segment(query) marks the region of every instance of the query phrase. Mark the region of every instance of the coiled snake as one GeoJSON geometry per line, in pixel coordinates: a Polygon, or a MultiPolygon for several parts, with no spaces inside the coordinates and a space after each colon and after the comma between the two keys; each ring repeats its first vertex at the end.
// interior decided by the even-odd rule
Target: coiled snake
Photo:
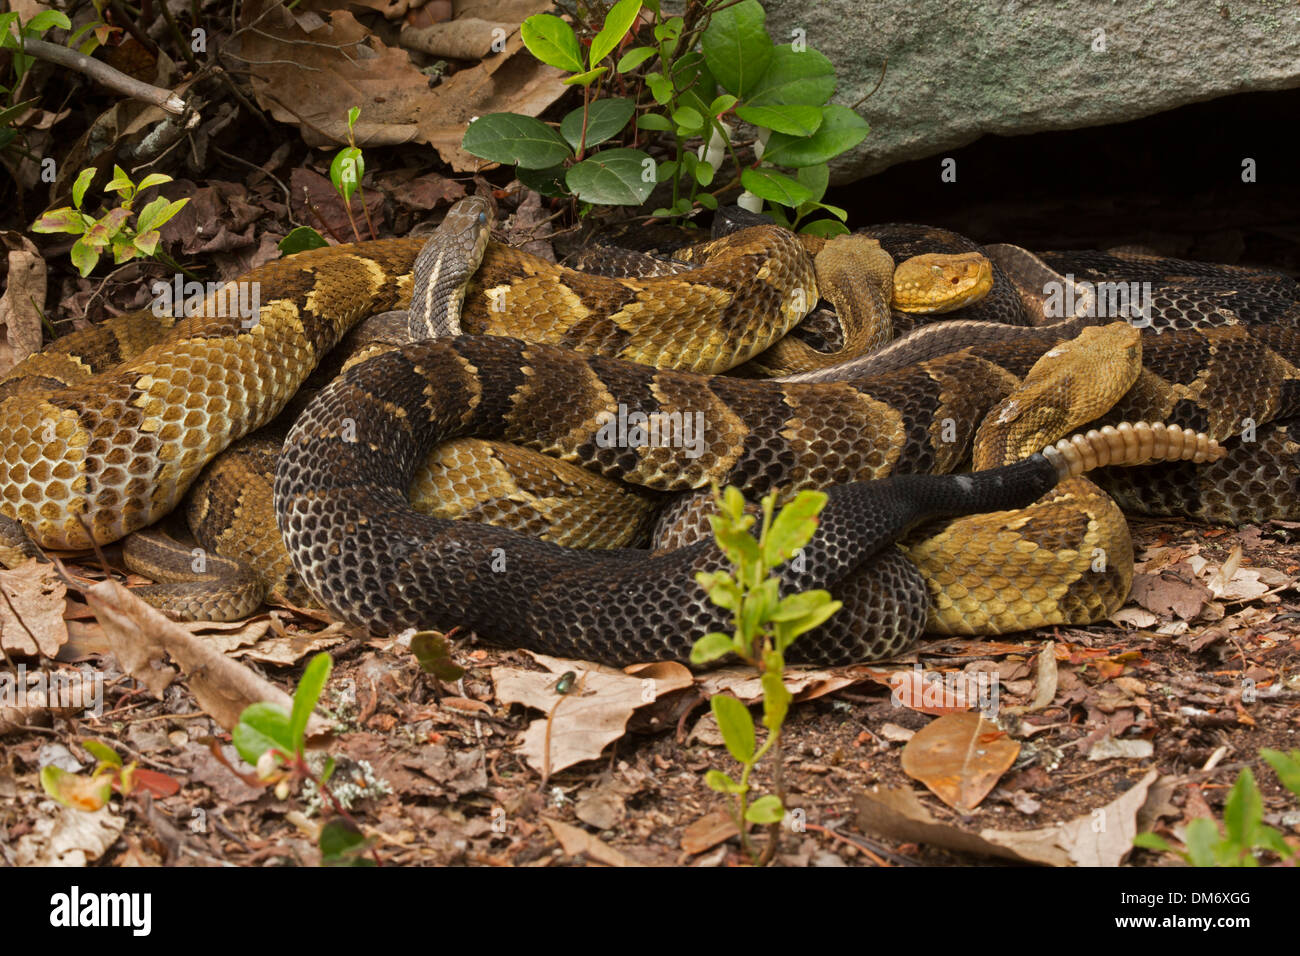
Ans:
{"type": "MultiPolygon", "coordinates": [[[[1019,328],[1010,340],[990,334],[957,351],[929,347],[921,361],[897,367],[846,366],[837,381],[772,382],[663,370],[617,360],[628,355],[710,369],[754,359],[812,308],[817,284],[806,250],[783,230],[757,227],[705,246],[689,272],[643,279],[615,279],[566,271],[493,243],[467,289],[459,328],[474,333],[524,329],[537,343],[480,333],[372,351],[316,396],[290,432],[275,478],[275,509],[289,556],[312,595],[347,620],[380,628],[465,626],[489,641],[614,662],[685,655],[696,636],[726,626],[725,613],[706,602],[691,576],[721,560],[708,541],[654,556],[636,550],[574,551],[506,529],[452,522],[413,511],[406,490],[431,447],[446,438],[497,438],[664,494],[732,482],[752,496],[771,488],[827,487],[830,503],[800,571],[783,571],[787,588],[829,587],[847,606],[794,648],[802,659],[831,662],[887,656],[925,626],[986,632],[1099,619],[1126,596],[1131,562],[1123,519],[1115,505],[1081,479],[1056,486],[1063,457],[1030,454],[1052,439],[1101,418],[1167,420],[1226,440],[1248,418],[1262,424],[1297,413],[1300,345],[1293,326],[1226,321],[1218,328],[1138,332],[1128,326],[1019,328]],[[673,422],[700,412],[706,424],[697,455],[664,444],[603,441],[603,414],[673,422]],[[964,519],[905,547],[926,577],[889,542],[918,519],[1026,506],[1049,493],[1028,511],[964,519]],[[979,450],[973,475],[940,476],[960,465],[973,439],[979,450]],[[584,357],[574,346],[615,356],[584,357]]],[[[30,360],[0,405],[0,509],[48,547],[82,546],[88,537],[109,542],[166,514],[212,455],[275,416],[326,352],[358,318],[405,301],[419,241],[391,240],[298,255],[254,272],[264,306],[251,328],[228,316],[205,314],[175,322],[164,341],[126,356],[125,363],[33,400],[33,375],[57,380],[58,348],[30,360]]],[[[472,203],[449,217],[444,247],[481,242],[485,223],[472,203]]],[[[1217,468],[1229,478],[1253,467],[1258,447],[1237,446],[1217,468]]],[[[109,329],[121,341],[148,324],[148,317],[124,317],[109,329]]],[[[436,305],[419,322],[439,322],[436,305]]],[[[1205,458],[1205,443],[1184,451],[1205,458]]]]}

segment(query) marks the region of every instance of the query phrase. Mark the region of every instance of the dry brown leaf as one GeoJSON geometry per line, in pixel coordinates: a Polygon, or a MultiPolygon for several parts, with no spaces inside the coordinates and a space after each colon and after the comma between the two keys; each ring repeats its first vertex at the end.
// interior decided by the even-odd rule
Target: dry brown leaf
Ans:
{"type": "Polygon", "coordinates": [[[1137,831],[1136,815],[1147,800],[1148,789],[1159,774],[1153,770],[1114,801],[1070,821],[1029,831],[1010,831],[985,828],[974,833],[937,821],[912,790],[876,789],[856,796],[857,822],[862,830],[901,840],[922,843],[967,852],[1055,866],[1118,866],[1132,849],[1132,840],[1137,831]]]}
{"type": "Polygon", "coordinates": [[[1035,681],[1035,691],[1033,700],[1026,706],[1004,708],[1003,712],[1011,714],[1031,713],[1039,711],[1050,705],[1055,698],[1058,686],[1058,671],[1055,650],[1055,642],[1047,640],[1037,656],[1037,671],[1035,681]]]}
{"type": "Polygon", "coordinates": [[[46,265],[33,243],[21,234],[11,231],[0,232],[0,241],[8,251],[8,259],[5,289],[0,299],[0,374],[6,373],[20,361],[41,348],[43,337],[41,313],[46,297],[46,265]]]}
{"type": "Polygon", "coordinates": [[[63,617],[66,605],[66,588],[53,564],[30,561],[12,570],[0,570],[0,586],[9,600],[0,600],[0,644],[7,652],[24,656],[41,655],[48,658],[55,657],[68,639],[67,624],[63,617]]]}
{"type": "Polygon", "coordinates": [[[94,812],[77,810],[47,801],[41,805],[49,808],[36,816],[32,830],[18,839],[14,847],[15,861],[18,866],[56,866],[83,867],[102,856],[124,831],[125,819],[113,813],[109,806],[94,812]]]}
{"type": "Polygon", "coordinates": [[[944,802],[955,809],[966,812],[977,806],[991,790],[1003,773],[1011,766],[1021,747],[995,725],[978,713],[958,713],[940,717],[918,732],[904,747],[901,757],[902,770],[910,776],[922,782],[944,802]]]}
{"type": "Polygon", "coordinates": [[[572,856],[584,854],[594,861],[617,867],[639,867],[644,865],[611,847],[596,837],[577,827],[544,816],[543,820],[554,834],[565,854],[572,856]]]}
{"type": "Polygon", "coordinates": [[[716,810],[696,820],[684,829],[681,840],[681,848],[686,852],[694,855],[704,852],[732,837],[738,835],[739,831],[732,816],[726,810],[716,810]]]}
{"type": "Polygon", "coordinates": [[[553,716],[550,721],[550,767],[545,767],[547,717],[533,721],[524,734],[519,750],[536,770],[552,773],[585,760],[598,758],[606,745],[622,736],[633,710],[654,702],[659,696],[691,686],[693,677],[683,665],[671,663],[648,665],[631,674],[603,666],[534,654],[530,655],[549,670],[550,674],[498,666],[491,671],[497,698],[503,704],[517,702],[553,716]],[[579,676],[573,690],[563,696],[555,692],[558,675],[573,670],[579,676]]]}
{"type": "MultiPolygon", "coordinates": [[[[176,670],[164,662],[168,656],[186,673],[188,685],[202,709],[226,729],[234,728],[244,707],[259,701],[268,701],[290,712],[293,700],[287,694],[243,665],[226,657],[203,640],[194,636],[112,580],[106,580],[84,590],[83,595],[108,635],[115,655],[122,667],[159,697],[175,676],[176,670]]],[[[316,714],[309,721],[308,732],[313,735],[330,731],[331,725],[316,714]]]]}
{"type": "Polygon", "coordinates": [[[1190,564],[1171,565],[1159,574],[1135,573],[1130,599],[1161,617],[1166,617],[1172,614],[1185,621],[1191,621],[1199,615],[1212,595],[1209,589],[1196,580],[1190,564]]]}
{"type": "MultiPolygon", "coordinates": [[[[347,111],[356,105],[362,109],[353,133],[359,146],[376,146],[418,142],[430,143],[456,171],[470,171],[484,164],[458,148],[470,118],[499,110],[536,116],[567,91],[562,71],[542,64],[525,51],[516,28],[508,38],[503,51],[452,75],[433,88],[404,50],[385,46],[346,10],[334,10],[327,20],[315,14],[304,15],[281,9],[268,10],[266,1],[244,6],[242,26],[257,25],[241,34],[236,54],[248,63],[256,100],[278,120],[299,126],[308,146],[344,145],[348,142],[347,111]]],[[[549,8],[549,0],[535,0],[526,7],[533,13],[549,8]]]]}
{"type": "Polygon", "coordinates": [[[0,727],[0,736],[30,726],[47,724],[46,715],[70,716],[102,704],[102,675],[94,674],[84,667],[81,671],[63,670],[29,669],[20,664],[18,673],[0,672],[0,727]]]}

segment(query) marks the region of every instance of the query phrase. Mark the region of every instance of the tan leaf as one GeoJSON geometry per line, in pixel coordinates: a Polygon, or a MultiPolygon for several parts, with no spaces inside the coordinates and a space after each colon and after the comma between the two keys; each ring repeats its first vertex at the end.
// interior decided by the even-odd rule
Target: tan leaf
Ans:
{"type": "Polygon", "coordinates": [[[8,231],[0,233],[0,241],[8,251],[8,260],[5,290],[0,299],[0,374],[6,373],[20,361],[40,349],[43,341],[41,314],[46,298],[46,265],[34,244],[19,233],[8,231]]]}
{"type": "MultiPolygon", "coordinates": [[[[242,664],[232,660],[166,617],[114,581],[106,580],[84,590],[83,595],[108,635],[114,653],[122,667],[159,697],[175,676],[177,671],[164,661],[169,656],[186,675],[189,687],[201,707],[226,729],[234,728],[244,707],[259,701],[267,701],[290,711],[293,703],[290,696],[242,664]]],[[[328,732],[330,724],[314,714],[307,729],[313,734],[328,732]]]]}
{"type": "Polygon", "coordinates": [[[903,772],[923,783],[950,807],[965,812],[979,804],[1014,761],[1020,750],[1019,744],[1008,738],[1005,732],[978,713],[959,713],[939,717],[916,734],[903,749],[901,760],[903,772]]]}
{"type": "Polygon", "coordinates": [[[565,853],[570,856],[586,855],[593,861],[616,867],[639,867],[644,865],[611,847],[583,829],[549,818],[542,819],[552,831],[565,853]]]}
{"type": "Polygon", "coordinates": [[[0,600],[0,645],[8,652],[26,656],[40,655],[52,659],[68,640],[68,629],[64,619],[66,587],[52,564],[30,561],[12,570],[0,570],[0,586],[9,600],[0,600]]]}

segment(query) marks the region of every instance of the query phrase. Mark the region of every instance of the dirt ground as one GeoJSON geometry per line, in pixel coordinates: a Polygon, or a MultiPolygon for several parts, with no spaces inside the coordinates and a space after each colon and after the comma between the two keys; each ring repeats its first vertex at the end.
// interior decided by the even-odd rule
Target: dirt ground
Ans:
{"type": "MultiPolygon", "coordinates": [[[[1243,766],[1252,766],[1263,795],[1265,819],[1295,841],[1300,819],[1294,799],[1257,755],[1260,748],[1296,749],[1300,715],[1296,529],[1273,526],[1226,531],[1135,521],[1139,594],[1152,609],[1132,601],[1119,615],[1134,624],[1046,630],[994,641],[938,639],[888,665],[791,673],[795,696],[783,743],[788,816],[775,862],[798,866],[964,865],[1003,858],[1062,863],[1091,854],[1133,866],[1169,865],[1175,858],[1142,850],[1125,854],[1134,827],[1173,836],[1194,816],[1221,816],[1224,797],[1243,766]],[[908,694],[888,676],[920,664],[926,675],[978,674],[998,686],[997,715],[982,724],[981,739],[1019,747],[972,809],[954,810],[905,772],[907,740],[964,701],[920,696],[917,709],[896,703],[908,694]],[[1238,547],[1241,561],[1226,590],[1215,576],[1238,547]],[[1100,808],[1113,836],[1093,825],[1100,808]]],[[[739,864],[745,862],[722,796],[703,783],[708,769],[736,772],[704,700],[718,688],[752,699],[753,681],[737,668],[695,679],[674,666],[632,675],[461,643],[454,654],[466,674],[453,684],[426,675],[402,640],[366,638],[285,609],[249,622],[206,635],[291,693],[307,654],[326,647],[337,663],[321,703],[338,730],[320,745],[339,762],[331,785],[357,796],[351,811],[383,865],[739,864]],[[579,677],[569,695],[556,693],[557,675],[570,669],[579,677]]],[[[86,664],[105,673],[102,717],[72,716],[28,729],[10,728],[0,769],[0,850],[9,862],[46,862],[79,854],[107,865],[317,864],[320,817],[302,791],[279,800],[271,788],[250,784],[226,733],[200,709],[182,677],[155,700],[121,674],[97,624],[71,601],[72,638],[59,656],[68,668],[86,664]],[[93,828],[75,821],[91,814],[60,808],[42,791],[38,770],[49,762],[86,774],[95,761],[79,743],[92,737],[179,785],[169,796],[115,796],[93,828]]],[[[771,762],[753,776],[757,793],[771,792],[771,762]]],[[[988,772],[966,761],[964,787],[988,772]]]]}

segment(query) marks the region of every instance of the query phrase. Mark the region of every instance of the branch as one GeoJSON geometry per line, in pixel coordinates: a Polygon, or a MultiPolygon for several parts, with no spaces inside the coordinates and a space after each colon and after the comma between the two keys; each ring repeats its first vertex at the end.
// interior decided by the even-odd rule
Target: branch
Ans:
{"type": "Polygon", "coordinates": [[[23,51],[30,56],[56,64],[83,74],[101,85],[136,99],[150,103],[177,115],[185,111],[185,102],[170,90],[153,86],[135,79],[93,58],[57,44],[35,39],[24,39],[23,51]]]}

